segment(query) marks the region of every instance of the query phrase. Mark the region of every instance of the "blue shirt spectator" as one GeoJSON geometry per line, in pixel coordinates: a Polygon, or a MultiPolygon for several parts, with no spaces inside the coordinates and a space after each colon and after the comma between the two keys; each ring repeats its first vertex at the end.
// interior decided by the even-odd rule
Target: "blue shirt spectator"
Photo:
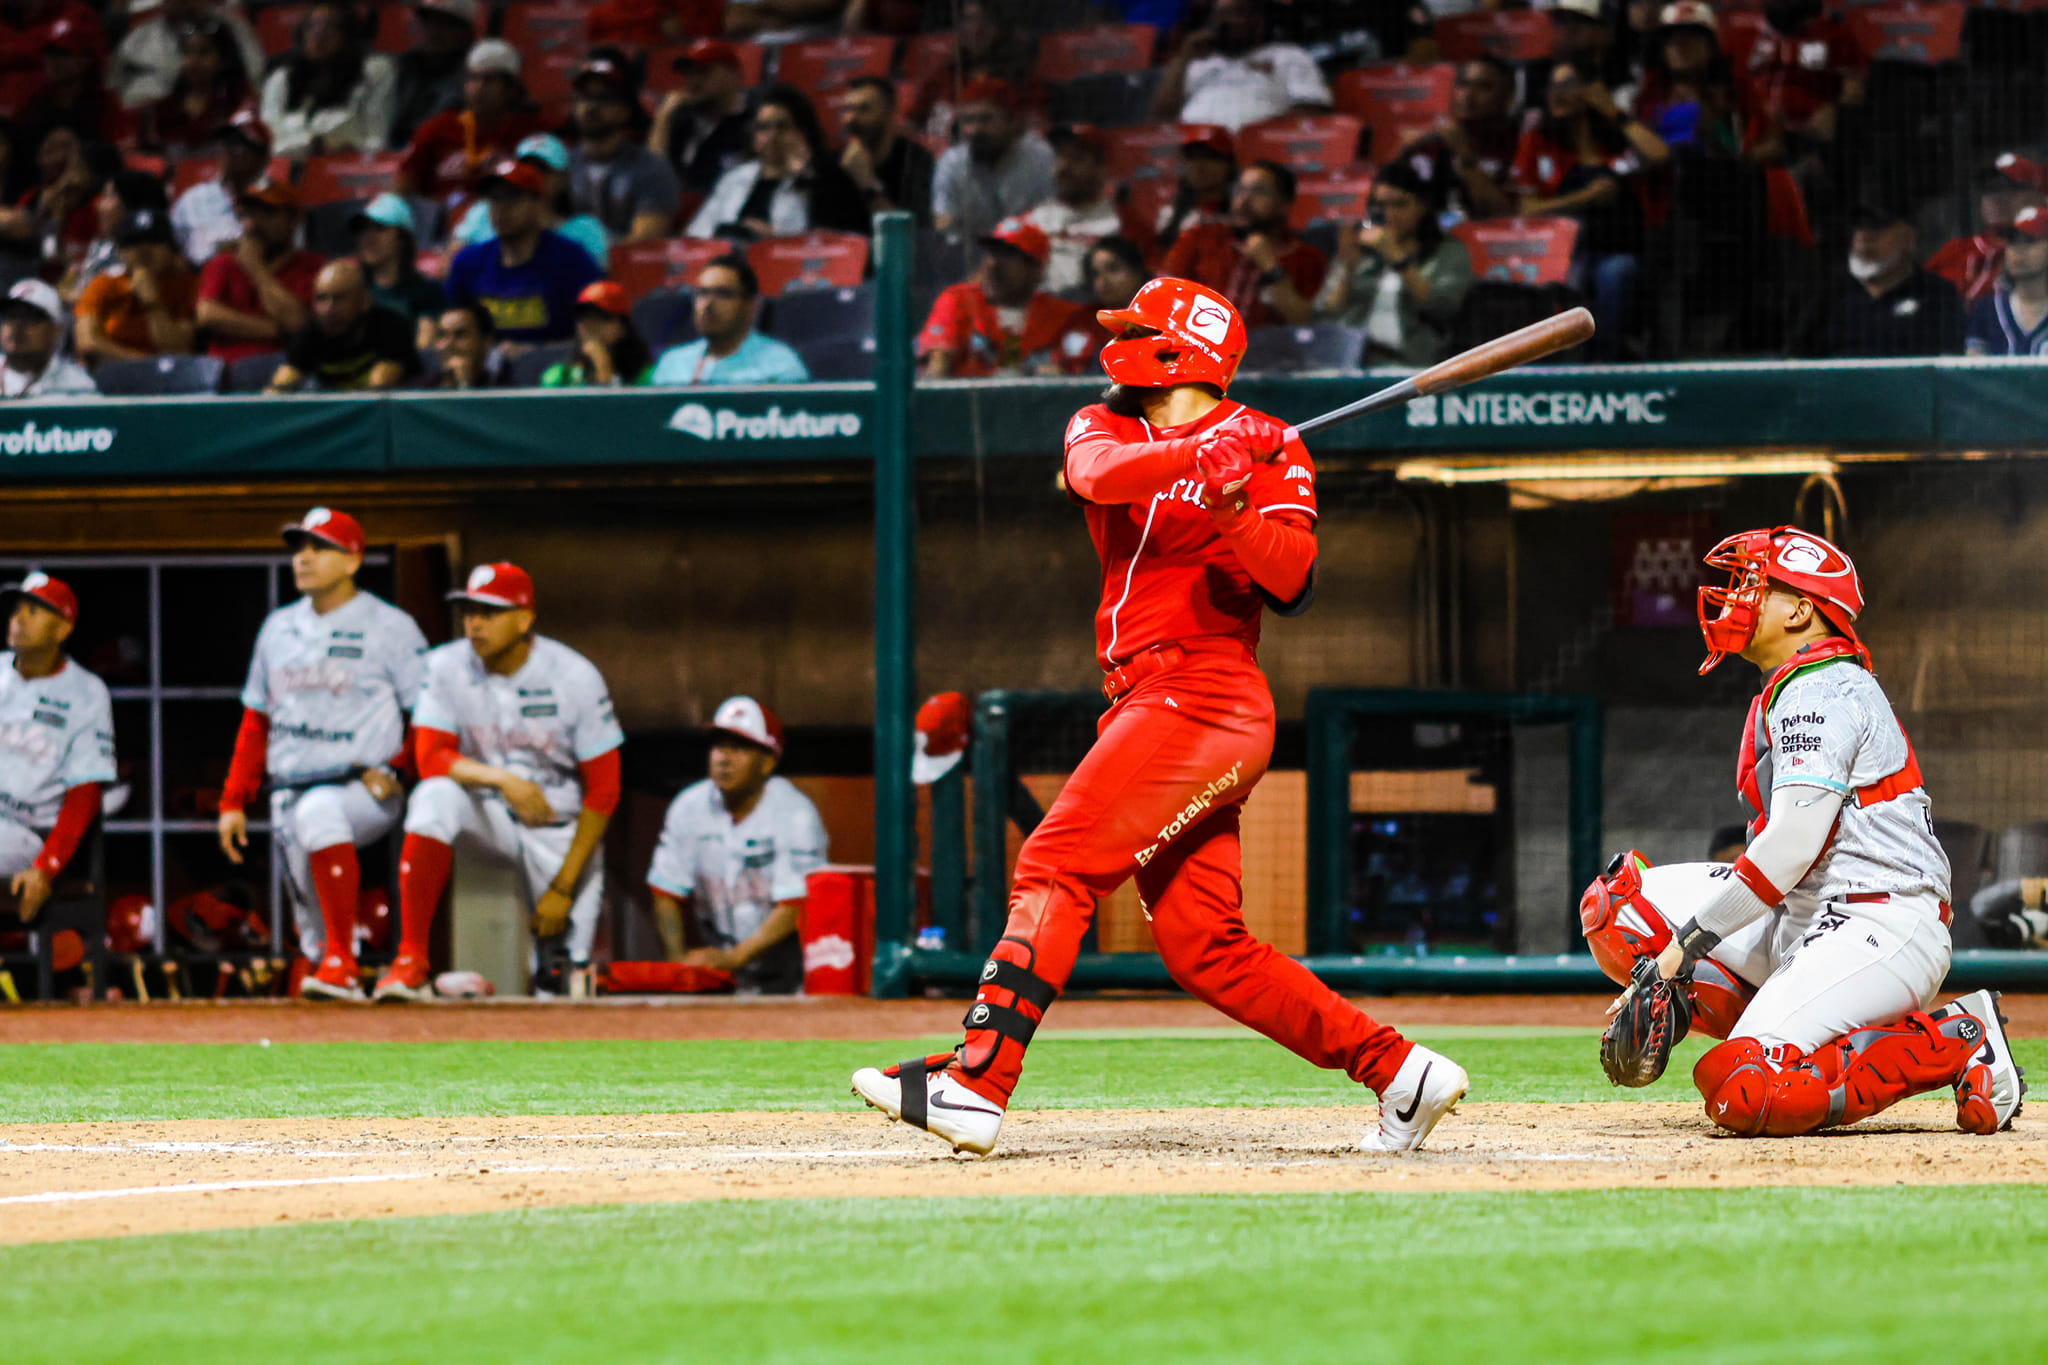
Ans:
{"type": "Polygon", "coordinates": [[[496,238],[464,248],[453,259],[446,282],[451,303],[479,303],[490,313],[502,339],[530,343],[567,339],[574,331],[578,294],[604,275],[584,248],[541,226],[543,183],[539,170],[524,162],[503,161],[482,184],[496,238]]]}
{"type": "Polygon", "coordinates": [[[2008,233],[2001,274],[1993,291],[1972,305],[1966,322],[1965,353],[1972,355],[1999,356],[2048,356],[2048,209],[2030,205],[2020,211],[2008,233]]]}
{"type": "Polygon", "coordinates": [[[749,384],[808,383],[808,369],[792,347],[753,330],[760,290],[757,276],[743,257],[729,254],[704,266],[695,281],[692,306],[698,338],[662,353],[649,382],[656,385],[749,384]]]}

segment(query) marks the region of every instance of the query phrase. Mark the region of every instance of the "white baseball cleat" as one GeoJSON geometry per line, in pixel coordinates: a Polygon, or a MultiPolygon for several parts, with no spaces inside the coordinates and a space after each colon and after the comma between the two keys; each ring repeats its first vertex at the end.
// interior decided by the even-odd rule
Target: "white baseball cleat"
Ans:
{"type": "Polygon", "coordinates": [[[1938,1022],[1956,1014],[1967,1013],[1983,1025],[1983,1037],[1970,1060],[1970,1070],[1982,1065],[1989,1073],[1990,1126],[1982,1131],[1996,1131],[2009,1128],[2012,1120],[2020,1112],[2026,1087],[2021,1069],[2017,1065],[2005,1033],[1999,993],[1986,989],[1959,998],[1932,1012],[1930,1016],[1938,1022]]]}
{"type": "Polygon", "coordinates": [[[1362,1137],[1357,1149],[1368,1152],[1405,1152],[1419,1149],[1441,1117],[1452,1111],[1469,1089],[1469,1075],[1453,1061],[1420,1045],[1415,1045],[1387,1089],[1380,1095],[1379,1126],[1362,1137]]]}
{"type": "Polygon", "coordinates": [[[985,1157],[993,1148],[1002,1124],[1004,1109],[961,1083],[942,1069],[953,1054],[942,1054],[936,1057],[921,1058],[886,1068],[860,1068],[852,1077],[852,1092],[890,1118],[937,1135],[954,1149],[985,1157]],[[910,1087],[906,1093],[904,1073],[908,1073],[910,1087]]]}

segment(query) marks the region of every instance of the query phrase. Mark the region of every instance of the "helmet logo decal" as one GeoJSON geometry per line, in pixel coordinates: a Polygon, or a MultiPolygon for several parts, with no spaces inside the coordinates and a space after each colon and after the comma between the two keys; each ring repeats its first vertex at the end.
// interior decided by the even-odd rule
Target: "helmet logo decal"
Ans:
{"type": "Polygon", "coordinates": [[[1204,300],[1197,300],[1191,309],[1187,324],[1188,330],[1196,336],[1213,343],[1222,344],[1227,337],[1230,320],[1229,310],[1215,303],[1204,300]]]}
{"type": "Polygon", "coordinates": [[[1828,548],[1806,537],[1793,535],[1778,552],[1777,561],[1779,567],[1792,572],[1807,574],[1839,575],[1846,570],[1839,559],[1830,555],[1828,548]]]}

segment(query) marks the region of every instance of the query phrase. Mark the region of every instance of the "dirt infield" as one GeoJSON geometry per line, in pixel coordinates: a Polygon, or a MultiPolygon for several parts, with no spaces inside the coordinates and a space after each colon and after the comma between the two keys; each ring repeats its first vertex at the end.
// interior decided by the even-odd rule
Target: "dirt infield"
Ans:
{"type": "Polygon", "coordinates": [[[1808,1139],[1752,1142],[1717,1136],[1691,1103],[1470,1104],[1443,1122],[1429,1152],[1398,1158],[1351,1151],[1371,1108],[1017,1112],[993,1158],[976,1162],[950,1156],[936,1141],[870,1113],[745,1113],[600,1117],[210,1121],[0,1126],[0,1242],[30,1242],[322,1220],[486,1211],[518,1207],[739,1198],[1478,1190],[2037,1181],[2048,1179],[2048,1120],[2023,1115],[2013,1132],[1977,1139],[1954,1131],[1946,1100],[1910,1103],[1858,1129],[1808,1139]]]}
{"type": "MultiPolygon", "coordinates": [[[[919,1037],[957,1030],[964,1005],[958,1000],[875,1001],[842,997],[798,999],[684,997],[665,1000],[540,1003],[504,1002],[375,1007],[264,1001],[0,1007],[0,1043],[163,1043],[512,1041],[745,1039],[750,1040],[858,1040],[919,1037]]],[[[1611,996],[1409,996],[1358,999],[1368,1014],[1403,1025],[1533,1025],[1598,1027],[1611,996]]],[[[1048,1019],[1046,1031],[1211,1026],[1226,1022],[1202,1003],[1178,996],[1087,997],[1062,1000],[1048,1019]]],[[[2005,1008],[2017,1036],[2048,1036],[2048,996],[2005,996],[2005,1008]]]]}

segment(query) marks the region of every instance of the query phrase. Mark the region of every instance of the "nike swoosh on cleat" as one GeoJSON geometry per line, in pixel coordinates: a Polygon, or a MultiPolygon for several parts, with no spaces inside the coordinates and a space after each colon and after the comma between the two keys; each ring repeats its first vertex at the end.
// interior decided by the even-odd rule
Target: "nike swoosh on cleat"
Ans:
{"type": "Polygon", "coordinates": [[[933,1094],[928,1097],[928,1107],[955,1111],[978,1113],[1001,1117],[1001,1111],[986,1107],[954,1104],[946,1101],[939,1095],[933,1094]]]}
{"type": "Polygon", "coordinates": [[[1395,1116],[1398,1122],[1406,1123],[1412,1120],[1418,1109],[1427,1078],[1434,1062],[1427,1062],[1423,1074],[1419,1079],[1414,1099],[1405,1111],[1397,1111],[1395,1116]]]}

